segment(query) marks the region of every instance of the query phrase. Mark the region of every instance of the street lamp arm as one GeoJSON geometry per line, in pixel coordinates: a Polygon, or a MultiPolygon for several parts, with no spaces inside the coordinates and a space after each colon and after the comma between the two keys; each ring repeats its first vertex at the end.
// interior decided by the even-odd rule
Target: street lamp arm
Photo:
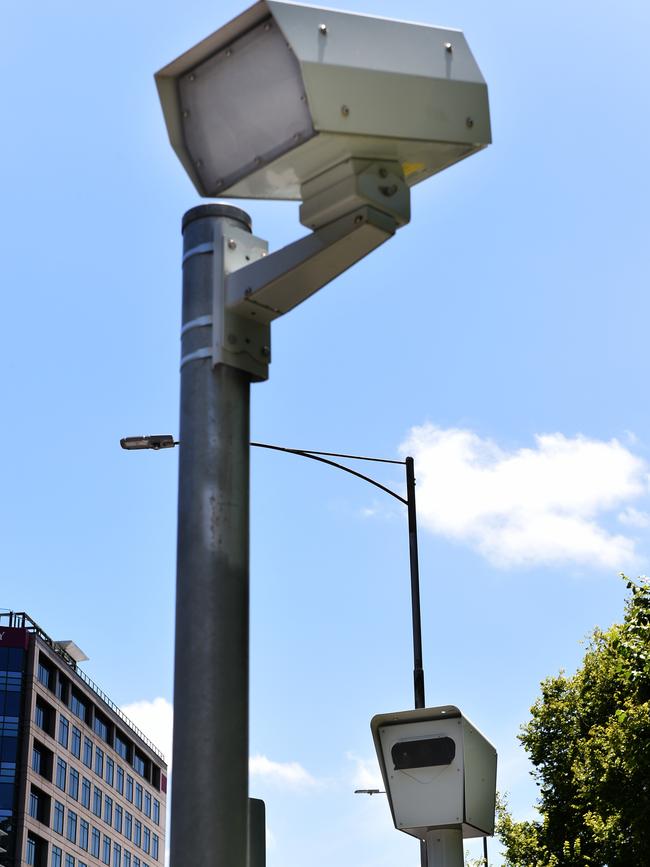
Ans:
{"type": "MultiPolygon", "coordinates": [[[[370,477],[356,471],[342,464],[308,451],[255,442],[250,442],[251,446],[269,449],[294,454],[315,460],[329,465],[339,469],[365,481],[383,491],[399,501],[404,505],[408,506],[408,501],[390,489],[370,477]]],[[[366,459],[364,458],[354,458],[357,459],[366,459]]]]}

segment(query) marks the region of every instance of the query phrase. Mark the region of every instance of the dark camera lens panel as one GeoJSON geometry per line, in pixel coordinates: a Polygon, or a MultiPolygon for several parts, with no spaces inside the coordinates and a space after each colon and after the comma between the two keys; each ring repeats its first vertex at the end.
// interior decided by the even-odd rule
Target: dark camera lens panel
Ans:
{"type": "Polygon", "coordinates": [[[450,737],[441,737],[399,742],[392,747],[391,753],[395,770],[402,770],[435,766],[450,765],[454,758],[456,750],[455,743],[450,737]]]}

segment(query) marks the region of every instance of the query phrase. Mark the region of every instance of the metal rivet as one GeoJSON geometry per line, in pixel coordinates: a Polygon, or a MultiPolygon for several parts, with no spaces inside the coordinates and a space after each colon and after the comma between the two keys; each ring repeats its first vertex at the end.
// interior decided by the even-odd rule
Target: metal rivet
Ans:
{"type": "Polygon", "coordinates": [[[268,255],[267,251],[261,251],[261,257],[264,257],[268,255]]]}
{"type": "Polygon", "coordinates": [[[363,222],[363,216],[359,215],[357,215],[354,220],[355,225],[356,224],[359,224],[363,222]]]}
{"type": "Polygon", "coordinates": [[[446,42],[444,46],[447,53],[452,53],[453,51],[453,47],[451,43],[450,42],[446,42]]]}
{"type": "Polygon", "coordinates": [[[472,118],[471,117],[467,117],[466,120],[466,127],[470,129],[474,126],[474,122],[472,118]]]}
{"type": "Polygon", "coordinates": [[[199,160],[196,160],[196,167],[199,168],[203,166],[203,162],[201,159],[197,159],[199,160]]]}
{"type": "Polygon", "coordinates": [[[188,76],[188,80],[191,82],[195,81],[196,77],[193,73],[188,76]]]}
{"type": "Polygon", "coordinates": [[[270,352],[270,347],[266,346],[261,347],[261,354],[264,356],[269,356],[270,352]]]}
{"type": "Polygon", "coordinates": [[[350,113],[350,108],[346,105],[342,105],[341,108],[341,113],[343,117],[348,117],[350,113]]]}
{"type": "Polygon", "coordinates": [[[184,110],[182,114],[183,118],[188,118],[190,113],[189,112],[188,110],[184,110]]]}
{"type": "Polygon", "coordinates": [[[319,26],[319,31],[322,35],[326,35],[328,31],[327,25],[323,23],[322,22],[319,26]]]}
{"type": "Polygon", "coordinates": [[[300,133],[296,133],[293,137],[294,141],[298,141],[301,139],[301,135],[300,133]]]}
{"type": "Polygon", "coordinates": [[[236,241],[233,239],[229,239],[228,242],[228,248],[232,250],[236,249],[237,245],[236,241]]]}
{"type": "Polygon", "coordinates": [[[232,56],[232,50],[230,49],[226,49],[225,54],[226,57],[228,57],[232,56]]]}
{"type": "Polygon", "coordinates": [[[222,180],[216,180],[215,183],[215,187],[218,188],[224,185],[222,180]]]}
{"type": "Polygon", "coordinates": [[[271,23],[267,22],[264,27],[264,29],[266,32],[270,31],[271,27],[271,23]]]}
{"type": "Polygon", "coordinates": [[[258,166],[261,164],[262,160],[259,156],[254,158],[254,164],[258,166]]]}

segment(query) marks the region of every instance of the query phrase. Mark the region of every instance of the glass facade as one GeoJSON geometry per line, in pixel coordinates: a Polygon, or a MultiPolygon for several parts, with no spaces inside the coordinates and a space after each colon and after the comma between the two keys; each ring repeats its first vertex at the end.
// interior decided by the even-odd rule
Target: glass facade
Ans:
{"type": "Polygon", "coordinates": [[[166,795],[166,768],[144,752],[131,730],[120,728],[97,697],[90,694],[64,662],[49,658],[52,652],[29,630],[0,627],[0,831],[0,867],[13,867],[21,862],[39,867],[83,867],[104,864],[108,867],[162,867],[164,837],[154,833],[164,808],[156,796],[166,795]],[[24,804],[18,803],[18,790],[23,790],[25,773],[28,777],[24,804]],[[23,755],[28,766],[19,774],[18,763],[23,755]],[[16,649],[5,645],[15,643],[17,632],[21,647],[16,649]],[[33,832],[39,822],[44,836],[33,832]],[[23,814],[30,818],[26,829],[22,822],[23,814]]]}
{"type": "Polygon", "coordinates": [[[14,863],[15,853],[15,826],[17,789],[16,785],[19,756],[19,726],[21,721],[24,689],[25,649],[2,646],[0,650],[0,829],[8,836],[2,837],[4,844],[0,853],[0,867],[8,867],[14,863]]]}

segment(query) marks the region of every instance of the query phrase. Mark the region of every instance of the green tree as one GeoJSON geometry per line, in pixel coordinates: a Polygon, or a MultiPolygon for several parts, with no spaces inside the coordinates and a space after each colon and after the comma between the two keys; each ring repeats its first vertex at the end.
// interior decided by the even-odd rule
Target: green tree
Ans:
{"type": "Polygon", "coordinates": [[[497,831],[505,848],[507,867],[648,867],[650,863],[650,584],[645,577],[635,583],[622,576],[628,585],[624,621],[605,631],[598,629],[592,634],[581,668],[571,677],[561,673],[542,682],[541,695],[530,711],[532,715],[519,736],[533,763],[536,780],[540,788],[539,821],[514,822],[505,803],[500,804],[497,831]]]}

